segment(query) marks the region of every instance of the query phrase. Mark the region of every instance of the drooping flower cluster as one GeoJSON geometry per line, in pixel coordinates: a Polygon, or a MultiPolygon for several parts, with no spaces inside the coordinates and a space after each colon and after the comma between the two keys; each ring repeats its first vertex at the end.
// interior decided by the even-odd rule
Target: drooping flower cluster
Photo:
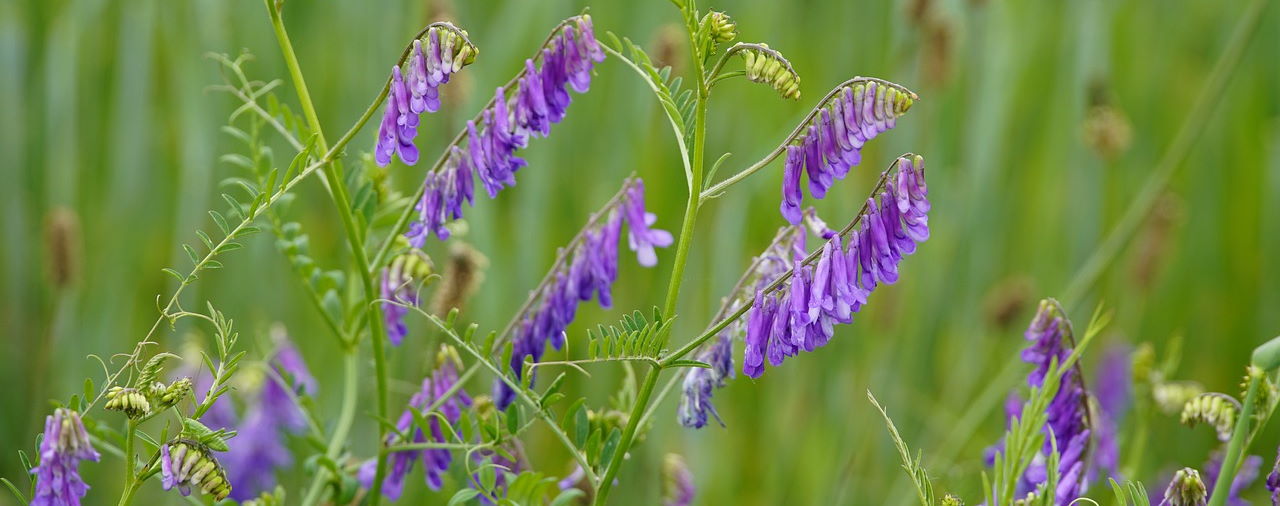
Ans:
{"type": "Polygon", "coordinates": [[[381,166],[387,166],[395,155],[408,165],[415,165],[419,158],[419,151],[414,141],[422,112],[436,112],[440,108],[439,87],[449,81],[451,75],[474,60],[479,51],[466,37],[466,33],[448,23],[436,23],[431,25],[423,36],[413,41],[411,52],[403,63],[393,66],[384,115],[380,125],[375,150],[375,160],[381,166]]]}
{"type": "Polygon", "coordinates": [[[89,488],[79,475],[79,463],[83,460],[99,461],[100,454],[93,448],[87,432],[77,412],[59,407],[53,414],[46,417],[44,433],[39,448],[39,464],[30,471],[36,476],[35,490],[30,504],[34,506],[79,505],[89,488]]]}
{"type": "Polygon", "coordinates": [[[791,66],[789,61],[778,52],[769,48],[767,44],[741,43],[732,48],[744,58],[744,74],[750,81],[769,85],[784,98],[791,99],[800,99],[800,77],[791,66]]]}
{"type": "Polygon", "coordinates": [[[848,233],[848,241],[838,234],[825,242],[816,262],[806,263],[798,254],[793,258],[791,276],[785,288],[776,294],[758,290],[752,306],[746,314],[746,342],[743,361],[743,373],[756,379],[763,373],[765,360],[775,367],[801,350],[812,351],[826,344],[832,336],[835,323],[850,323],[875,288],[881,284],[894,284],[898,279],[898,267],[904,257],[915,252],[918,243],[929,237],[927,212],[930,208],[924,176],[923,158],[900,158],[896,164],[897,173],[886,175],[886,183],[878,198],[869,198],[860,218],[861,227],[848,233]]]}
{"type": "MultiPolygon", "coordinates": [[[[678,411],[680,423],[688,428],[700,428],[706,425],[709,417],[714,417],[720,424],[724,425],[711,401],[714,389],[721,388],[736,375],[733,360],[733,342],[744,335],[746,327],[744,320],[736,319],[720,331],[714,339],[704,345],[696,356],[697,360],[710,364],[712,368],[689,368],[683,383],[683,393],[678,411]]],[[[749,303],[757,290],[764,288],[782,276],[790,269],[792,256],[805,253],[805,231],[803,227],[788,225],[780,229],[774,239],[761,255],[757,256],[732,293],[724,300],[717,321],[734,306],[749,303]]]]}
{"type": "MultiPolygon", "coordinates": [[[[602,307],[610,307],[612,303],[611,288],[617,276],[618,262],[618,246],[623,222],[628,226],[628,247],[636,253],[638,262],[644,266],[656,265],[655,247],[668,247],[673,239],[668,231],[650,228],[657,216],[645,210],[643,181],[630,178],[616,197],[596,215],[574,241],[571,260],[557,262],[535,293],[527,311],[517,317],[519,322],[515,329],[510,367],[518,379],[523,376],[522,364],[528,356],[536,361],[541,358],[548,343],[557,351],[564,345],[564,331],[573,320],[579,303],[597,298],[602,307]]],[[[498,409],[505,409],[514,399],[515,392],[502,380],[494,383],[493,396],[498,409]]]]}
{"type": "Polygon", "coordinates": [[[590,15],[582,15],[564,23],[561,30],[541,52],[542,64],[538,67],[533,58],[526,59],[524,70],[513,93],[501,87],[497,88],[492,105],[481,113],[480,123],[468,121],[466,148],[452,147],[441,169],[427,174],[421,199],[416,207],[417,217],[405,235],[415,247],[421,247],[431,233],[443,241],[450,236],[444,222],[461,218],[463,201],[474,205],[474,186],[476,177],[492,199],[504,188],[515,184],[514,173],[527,164],[513,153],[526,146],[530,137],[547,137],[552,124],[562,120],[571,101],[566,85],[578,93],[585,93],[589,88],[595,63],[603,61],[604,53],[595,39],[590,15]]]}
{"type": "MultiPolygon", "coordinates": [[[[1078,497],[1084,491],[1087,471],[1092,467],[1085,459],[1090,442],[1091,429],[1088,411],[1088,401],[1078,366],[1062,371],[1057,393],[1047,406],[1046,437],[1051,431],[1053,442],[1047,436],[1042,452],[1047,455],[1055,446],[1059,453],[1057,488],[1054,492],[1056,504],[1065,504],[1078,497]]],[[[1023,336],[1032,343],[1022,352],[1021,359],[1036,366],[1028,376],[1028,385],[1034,388],[1042,388],[1052,362],[1062,364],[1070,355],[1072,338],[1070,325],[1055,302],[1046,300],[1041,302],[1039,309],[1023,336]]],[[[1047,480],[1047,468],[1040,459],[1028,468],[1022,479],[1032,489],[1047,480]]]]}
{"type": "Polygon", "coordinates": [[[822,200],[835,180],[843,179],[852,167],[860,162],[862,145],[895,126],[897,118],[906,112],[917,97],[909,90],[870,79],[856,78],[851,86],[845,86],[836,92],[830,103],[816,114],[805,134],[797,137],[797,143],[787,146],[783,175],[781,213],[792,224],[800,224],[803,195],[801,184],[801,173],[807,174],[811,197],[822,200]]]}
{"type": "Polygon", "coordinates": [[[207,446],[194,440],[181,438],[162,445],[160,462],[162,475],[162,485],[165,491],[177,486],[182,495],[187,496],[195,488],[217,500],[225,499],[230,493],[232,488],[227,478],[225,470],[214,457],[207,446]]]}
{"type": "MultiPolygon", "coordinates": [[[[397,432],[409,435],[409,440],[404,440],[396,434],[388,435],[387,445],[407,443],[446,442],[446,437],[438,417],[429,417],[429,435],[420,427],[414,427],[415,419],[413,409],[426,414],[433,405],[450,424],[458,423],[463,408],[472,405],[472,400],[465,391],[458,387],[458,368],[462,362],[453,347],[443,346],[437,354],[436,367],[430,376],[424,379],[420,390],[411,397],[408,408],[403,412],[396,424],[397,432]]],[[[433,490],[439,490],[443,485],[442,479],[452,461],[452,454],[448,449],[431,449],[394,451],[388,456],[390,468],[383,481],[382,492],[388,499],[395,500],[402,494],[405,480],[415,461],[422,459],[426,484],[433,490]]],[[[362,464],[357,477],[366,488],[372,487],[376,473],[376,460],[371,459],[362,464]]]]}
{"type": "Polygon", "coordinates": [[[296,347],[284,337],[280,335],[274,355],[266,364],[270,372],[264,377],[262,387],[256,399],[250,404],[237,428],[238,433],[223,459],[233,491],[232,498],[243,501],[253,498],[262,492],[271,490],[275,485],[274,470],[290,465],[292,458],[282,439],[285,433],[295,433],[305,428],[306,422],[303,412],[293,399],[300,395],[314,395],[317,391],[317,383],[310,373],[296,347]]]}
{"type": "Polygon", "coordinates": [[[381,306],[388,339],[393,346],[399,346],[408,332],[404,319],[409,311],[408,305],[416,306],[420,303],[416,282],[421,282],[431,275],[433,269],[430,259],[419,250],[410,250],[394,258],[388,266],[384,268],[380,286],[381,298],[385,299],[381,306]]]}
{"type": "Polygon", "coordinates": [[[1186,402],[1181,413],[1181,423],[1191,426],[1204,423],[1214,428],[1220,441],[1225,442],[1231,439],[1240,407],[1237,400],[1225,394],[1213,393],[1203,393],[1186,402]]]}

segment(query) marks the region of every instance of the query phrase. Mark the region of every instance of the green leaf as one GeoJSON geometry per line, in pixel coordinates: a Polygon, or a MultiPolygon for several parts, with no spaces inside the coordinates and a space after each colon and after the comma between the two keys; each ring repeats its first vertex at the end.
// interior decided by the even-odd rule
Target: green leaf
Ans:
{"type": "Polygon", "coordinates": [[[610,462],[620,442],[621,436],[621,432],[616,426],[611,432],[601,451],[600,462],[602,463],[606,463],[610,462]]]}
{"type": "Polygon", "coordinates": [[[551,506],[567,506],[571,504],[575,504],[575,500],[585,496],[585,493],[580,489],[571,487],[560,492],[560,494],[551,502],[551,506]]]}
{"type": "Polygon", "coordinates": [[[602,437],[602,431],[598,428],[593,430],[588,438],[586,443],[583,447],[583,451],[588,458],[588,462],[593,466],[597,466],[599,462],[599,449],[602,437]]]}
{"type": "Polygon", "coordinates": [[[209,210],[208,212],[215,223],[215,224],[224,235],[228,233],[229,231],[225,218],[218,212],[214,210],[209,210]]]}
{"type": "Polygon", "coordinates": [[[463,504],[475,498],[480,495],[480,492],[472,488],[464,488],[457,491],[448,502],[448,506],[455,506],[463,504]]]}
{"type": "Polygon", "coordinates": [[[507,430],[509,434],[513,435],[518,433],[520,425],[521,409],[518,404],[512,404],[508,409],[506,413],[507,430]]]}
{"type": "Polygon", "coordinates": [[[92,379],[87,377],[85,380],[83,388],[84,398],[87,399],[93,399],[94,387],[94,383],[92,379]]]}
{"type": "Polygon", "coordinates": [[[574,415],[575,442],[577,446],[582,447],[586,442],[591,429],[589,419],[588,409],[582,403],[586,399],[581,399],[576,410],[577,411],[573,411],[574,415]]]}
{"type": "Polygon", "coordinates": [[[185,276],[179,273],[175,270],[171,268],[163,268],[162,271],[172,276],[180,282],[185,282],[185,276]]]}
{"type": "Polygon", "coordinates": [[[182,247],[189,257],[193,265],[198,265],[200,262],[200,257],[192,247],[184,243],[182,247]]]}
{"type": "Polygon", "coordinates": [[[711,368],[711,365],[707,363],[695,360],[683,359],[671,361],[671,363],[666,367],[673,368],[689,367],[702,368],[711,368]]]}
{"type": "Polygon", "coordinates": [[[29,503],[25,496],[21,493],[17,487],[6,478],[0,478],[0,482],[15,496],[20,503],[24,505],[28,505],[29,503]]]}

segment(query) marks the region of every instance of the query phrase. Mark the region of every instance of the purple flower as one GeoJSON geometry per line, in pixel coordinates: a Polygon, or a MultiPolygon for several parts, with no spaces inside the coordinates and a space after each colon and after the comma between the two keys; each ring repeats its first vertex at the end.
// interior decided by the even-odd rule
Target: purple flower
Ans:
{"type": "Polygon", "coordinates": [[[720,333],[711,346],[703,349],[698,356],[698,360],[711,364],[712,368],[692,368],[683,381],[683,394],[679,408],[679,418],[682,425],[693,428],[700,428],[706,425],[710,414],[722,427],[724,424],[711,401],[713,394],[713,388],[723,387],[726,380],[733,377],[735,373],[732,362],[732,331],[727,328],[720,333]]]}
{"type": "Polygon", "coordinates": [[[1277,458],[1271,472],[1267,477],[1266,482],[1266,488],[1271,494],[1271,499],[1274,506],[1280,506],[1280,448],[1277,451],[1277,458]]]}
{"type": "Polygon", "coordinates": [[[37,476],[35,490],[30,504],[39,506],[78,505],[89,488],[79,475],[78,467],[81,460],[99,461],[100,455],[93,447],[78,413],[64,408],[57,408],[53,414],[47,416],[44,433],[39,448],[39,464],[30,471],[37,476]]]}
{"type": "Polygon", "coordinates": [[[692,504],[695,493],[695,488],[692,475],[682,457],[673,453],[665,456],[663,468],[663,506],[688,506],[692,504]]]}
{"type": "MultiPolygon", "coordinates": [[[[513,350],[509,365],[517,379],[521,379],[526,358],[540,360],[548,343],[557,351],[563,346],[565,330],[575,317],[578,304],[596,298],[601,306],[607,308],[611,306],[611,288],[617,276],[618,246],[622,223],[627,222],[629,243],[636,252],[639,264],[651,267],[656,261],[655,247],[664,247],[672,243],[669,232],[649,228],[655,217],[644,210],[643,181],[634,178],[626,182],[618,197],[599,213],[605,220],[592,220],[593,224],[582,231],[576,245],[572,247],[572,259],[558,262],[538,289],[529,305],[531,309],[518,316],[519,322],[514,331],[513,350]]],[[[493,396],[499,409],[505,409],[515,397],[506,382],[499,380],[493,386],[493,396]]]]}
{"type": "Polygon", "coordinates": [[[436,112],[440,106],[438,87],[449,81],[450,75],[472,60],[476,52],[475,48],[451,27],[431,26],[423,39],[414,40],[411,52],[402,65],[394,65],[386,101],[386,108],[379,129],[375,151],[375,160],[381,166],[387,166],[395,154],[405,163],[413,166],[419,160],[419,151],[414,141],[422,112],[436,112]],[[426,47],[422,46],[425,38],[426,47]]]}
{"type": "MultiPolygon", "coordinates": [[[[1262,460],[1261,456],[1248,456],[1242,463],[1229,488],[1226,505],[1231,506],[1248,506],[1250,503],[1240,497],[1240,493],[1251,485],[1259,477],[1262,460]]],[[[1223,457],[1221,453],[1215,452],[1204,466],[1204,482],[1207,490],[1212,491],[1216,484],[1221,471],[1223,457]]]]}
{"type": "Polygon", "coordinates": [[[431,274],[432,269],[430,260],[421,251],[412,250],[394,258],[388,266],[384,268],[380,287],[381,298],[385,299],[381,306],[388,339],[393,346],[399,346],[407,334],[407,327],[404,322],[404,318],[409,312],[408,306],[418,306],[419,298],[414,281],[421,281],[431,274]]]}
{"type": "Polygon", "coordinates": [[[1118,450],[1118,424],[1122,421],[1130,399],[1132,386],[1132,375],[1130,371],[1130,361],[1131,350],[1128,346],[1116,345],[1108,349],[1103,358],[1100,369],[1094,381],[1099,409],[1095,417],[1095,424],[1097,428],[1097,445],[1095,451],[1095,463],[1111,477],[1119,479],[1118,470],[1119,461],[1118,450]]]}
{"type": "Polygon", "coordinates": [[[801,218],[799,211],[803,197],[800,182],[802,172],[808,176],[810,192],[815,199],[823,199],[834,182],[845,178],[852,167],[861,161],[861,149],[867,141],[895,126],[897,117],[905,113],[916,97],[913,92],[873,80],[861,80],[836,92],[827,105],[814,115],[804,135],[797,137],[796,143],[788,146],[783,178],[781,212],[790,223],[799,225],[801,218]]]}
{"type": "Polygon", "coordinates": [[[238,428],[238,433],[223,460],[228,471],[228,478],[232,486],[232,498],[241,501],[250,499],[265,491],[271,490],[275,485],[274,470],[289,466],[293,459],[284,443],[284,433],[296,433],[306,427],[303,410],[294,402],[294,396],[317,393],[317,386],[296,347],[286,338],[280,337],[275,354],[267,363],[273,373],[267,375],[256,401],[251,404],[238,428]]]}
{"type": "MultiPolygon", "coordinates": [[[[477,177],[490,198],[495,198],[502,189],[516,185],[515,173],[528,164],[514,152],[527,146],[529,137],[548,137],[552,125],[562,120],[571,101],[566,84],[579,94],[588,91],[594,64],[603,60],[604,54],[593,36],[590,17],[584,14],[565,24],[558,35],[540,52],[541,66],[536,65],[535,58],[527,59],[515,89],[497,88],[490,107],[481,112],[480,122],[467,122],[466,148],[452,147],[440,170],[427,175],[424,182],[424,192],[417,206],[418,216],[405,234],[415,247],[421,247],[429,235],[434,234],[441,240],[446,240],[449,234],[443,223],[462,218],[462,201],[474,204],[473,189],[477,177]]],[[[640,234],[637,247],[660,242],[662,237],[640,234]]],[[[395,146],[388,141],[385,148],[380,134],[379,163],[384,149],[394,150],[395,146]]],[[[384,125],[397,123],[384,117],[384,125]]],[[[431,58],[427,58],[427,69],[432,69],[431,58]]],[[[638,227],[643,228],[645,219],[641,218],[638,227]]]]}
{"type": "Polygon", "coordinates": [[[809,219],[827,238],[815,262],[805,264],[799,252],[794,253],[790,278],[781,301],[775,307],[772,294],[759,294],[747,315],[747,328],[743,372],[750,377],[759,377],[763,372],[763,364],[757,357],[767,357],[774,368],[800,350],[813,351],[825,345],[833,335],[835,323],[852,323],[854,313],[861,309],[871,291],[880,284],[893,284],[898,278],[898,266],[902,259],[916,250],[916,243],[927,238],[927,202],[922,158],[899,158],[896,174],[886,174],[887,182],[882,193],[868,200],[866,210],[860,215],[861,229],[850,232],[847,244],[842,235],[829,230],[814,217],[809,219]]]}
{"type": "MultiPolygon", "coordinates": [[[[430,416],[426,432],[423,427],[414,427],[414,409],[426,414],[429,408],[438,403],[437,410],[450,425],[455,424],[461,416],[462,408],[471,406],[472,400],[463,389],[455,387],[459,380],[457,370],[459,362],[456,351],[447,346],[442,348],[437,357],[437,366],[430,377],[424,379],[420,390],[411,397],[409,404],[412,409],[406,409],[397,420],[396,428],[398,433],[408,434],[409,440],[402,440],[398,434],[388,434],[387,446],[403,443],[448,442],[438,417],[430,416]]],[[[415,461],[422,458],[425,481],[431,490],[438,490],[443,486],[442,478],[452,462],[452,454],[448,449],[431,449],[395,451],[388,456],[390,467],[383,481],[382,494],[390,500],[397,500],[402,493],[405,480],[415,461]]],[[[366,488],[371,488],[376,476],[376,461],[372,459],[362,464],[357,477],[366,488]]]]}

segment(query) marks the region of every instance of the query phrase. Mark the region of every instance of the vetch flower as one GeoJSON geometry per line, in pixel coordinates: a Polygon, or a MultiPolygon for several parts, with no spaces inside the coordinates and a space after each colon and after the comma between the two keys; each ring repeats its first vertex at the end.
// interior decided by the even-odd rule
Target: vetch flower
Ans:
{"type": "Polygon", "coordinates": [[[1268,475],[1266,481],[1266,488],[1271,494],[1271,499],[1274,506],[1280,506],[1280,448],[1278,448],[1276,461],[1271,471],[1268,475]]]}
{"type": "Polygon", "coordinates": [[[415,165],[419,158],[419,151],[414,141],[422,112],[436,112],[440,108],[439,87],[448,81],[451,75],[473,61],[479,50],[466,38],[466,32],[448,23],[433,23],[420,38],[413,41],[411,51],[406,59],[392,68],[384,115],[380,124],[375,151],[375,159],[379,166],[387,166],[395,155],[408,165],[415,165]]]}
{"type": "MultiPolygon", "coordinates": [[[[611,288],[617,277],[618,261],[618,244],[623,223],[628,227],[628,243],[636,253],[638,262],[644,267],[656,264],[655,247],[665,247],[671,243],[671,236],[667,231],[649,228],[657,218],[645,210],[643,181],[633,178],[626,181],[617,195],[601,210],[594,215],[588,224],[571,243],[566,252],[562,252],[544,280],[531,296],[524,310],[518,315],[514,326],[513,349],[509,365],[518,380],[523,376],[523,361],[529,358],[540,360],[548,344],[557,351],[564,345],[564,331],[575,317],[578,304],[596,298],[601,306],[607,308],[612,306],[611,288]]],[[[494,382],[493,396],[498,407],[504,410],[514,399],[515,392],[502,380],[494,382]]]]}
{"type": "MultiPolygon", "coordinates": [[[[861,162],[861,150],[865,143],[896,125],[896,119],[906,113],[918,96],[902,87],[871,78],[856,78],[831,93],[826,100],[827,104],[811,115],[807,129],[801,128],[793,143],[787,146],[783,172],[781,213],[791,224],[799,224],[801,217],[799,211],[803,198],[801,174],[808,176],[810,194],[817,199],[823,199],[833,183],[845,177],[853,166],[861,162]]],[[[923,194],[928,192],[921,177],[916,190],[923,194]]],[[[927,212],[928,200],[919,200],[925,207],[916,211],[927,212]]],[[[907,233],[921,232],[914,227],[908,227],[907,233]]],[[[907,196],[900,194],[897,198],[909,200],[907,196]]]]}
{"type": "Polygon", "coordinates": [[[399,346],[407,334],[407,327],[403,320],[409,311],[408,306],[416,306],[420,303],[415,282],[421,282],[427,279],[432,273],[433,268],[430,259],[420,251],[415,249],[397,256],[384,268],[380,286],[382,302],[381,307],[388,339],[393,346],[399,346]]]}
{"type": "Polygon", "coordinates": [[[1205,393],[1197,396],[1186,402],[1181,415],[1181,422],[1192,427],[1199,423],[1204,423],[1213,427],[1219,440],[1225,442],[1230,441],[1240,409],[1238,401],[1231,397],[1224,394],[1214,393],[1205,393]]]}
{"type": "Polygon", "coordinates": [[[36,477],[35,491],[30,504],[34,506],[79,505],[89,488],[79,475],[79,463],[83,460],[99,461],[100,455],[93,447],[78,413],[67,408],[57,408],[53,414],[46,417],[45,428],[39,449],[39,464],[30,470],[36,477]]]}
{"type": "Polygon", "coordinates": [[[885,173],[883,191],[869,199],[856,221],[861,228],[832,236],[825,241],[814,262],[805,262],[797,253],[792,260],[791,278],[775,294],[760,290],[747,314],[746,349],[744,353],[743,373],[755,379],[763,373],[763,356],[775,367],[800,350],[813,351],[825,345],[833,335],[835,323],[852,323],[854,314],[866,303],[868,295],[880,284],[892,284],[898,280],[898,266],[904,257],[915,252],[917,243],[928,238],[927,213],[930,208],[924,181],[923,158],[917,156],[900,158],[895,164],[896,172],[885,173]]]}
{"type": "MultiPolygon", "coordinates": [[[[446,240],[449,234],[443,223],[462,218],[462,201],[474,205],[474,178],[478,178],[489,198],[495,198],[502,189],[516,185],[515,173],[528,164],[514,152],[527,146],[530,137],[547,137],[552,125],[562,120],[571,101],[567,86],[579,94],[588,91],[594,65],[604,59],[604,53],[594,36],[590,15],[582,15],[565,21],[535,57],[527,59],[513,89],[497,87],[493,101],[480,114],[479,123],[470,120],[467,125],[465,147],[452,146],[439,170],[427,174],[424,181],[424,190],[416,209],[418,213],[405,235],[415,247],[421,247],[432,233],[440,240],[446,240]]],[[[383,120],[385,125],[396,124],[389,116],[383,120]]],[[[394,150],[395,146],[388,140],[386,149],[394,150]]]]}
{"type": "Polygon", "coordinates": [[[265,491],[271,490],[276,484],[274,470],[288,466],[293,459],[283,441],[284,434],[299,432],[307,426],[304,414],[294,400],[295,396],[316,394],[317,385],[297,349],[283,334],[276,334],[277,349],[265,365],[272,373],[267,374],[257,398],[252,401],[237,429],[237,435],[223,460],[233,492],[231,498],[242,501],[250,499],[265,491]]]}
{"type": "Polygon", "coordinates": [[[194,440],[181,438],[162,445],[160,462],[162,475],[162,485],[165,490],[169,490],[177,486],[182,495],[187,496],[195,488],[217,500],[225,499],[232,491],[224,469],[214,457],[208,447],[194,440]]]}
{"type": "MultiPolygon", "coordinates": [[[[729,49],[730,53],[737,53],[743,57],[745,74],[750,81],[769,85],[785,98],[797,100],[800,96],[799,84],[800,78],[791,66],[790,62],[779,52],[769,48],[767,44],[740,43],[729,49]]],[[[730,31],[734,25],[730,25],[730,31]]]]}
{"type": "Polygon", "coordinates": [[[663,466],[663,480],[662,485],[664,506],[688,506],[692,504],[695,492],[693,477],[682,457],[678,454],[670,453],[665,456],[663,466]]]}
{"type": "Polygon", "coordinates": [[[1159,506],[1205,506],[1207,498],[1207,490],[1197,471],[1192,468],[1183,468],[1177,472],[1169,485],[1159,506]]]}
{"type": "MultiPolygon", "coordinates": [[[[424,379],[420,390],[411,397],[409,404],[412,409],[406,409],[401,415],[396,424],[397,433],[409,434],[409,440],[403,440],[396,434],[389,434],[386,442],[388,446],[405,443],[446,442],[445,432],[442,428],[438,417],[429,417],[428,427],[415,427],[414,409],[426,414],[433,405],[449,424],[457,423],[464,407],[470,407],[473,401],[464,390],[457,386],[459,379],[457,371],[461,364],[456,349],[443,345],[437,354],[436,367],[430,376],[424,379]]],[[[390,468],[382,484],[382,494],[390,500],[397,500],[403,492],[404,481],[416,460],[422,459],[426,484],[433,490],[439,490],[443,485],[442,479],[452,461],[452,453],[448,449],[397,450],[388,456],[390,468]]],[[[376,474],[376,461],[371,459],[362,464],[357,477],[366,488],[371,488],[376,474]]]]}

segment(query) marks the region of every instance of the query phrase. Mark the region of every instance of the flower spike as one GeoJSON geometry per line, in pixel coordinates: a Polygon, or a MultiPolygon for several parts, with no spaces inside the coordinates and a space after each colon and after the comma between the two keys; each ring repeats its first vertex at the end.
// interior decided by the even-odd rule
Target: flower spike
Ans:
{"type": "Polygon", "coordinates": [[[419,158],[419,151],[414,141],[422,112],[437,112],[440,106],[439,87],[448,82],[451,75],[474,61],[479,49],[467,39],[467,33],[448,23],[434,23],[412,42],[408,55],[392,68],[384,115],[380,125],[375,148],[375,161],[381,166],[387,166],[395,155],[408,165],[415,165],[419,158]]]}

